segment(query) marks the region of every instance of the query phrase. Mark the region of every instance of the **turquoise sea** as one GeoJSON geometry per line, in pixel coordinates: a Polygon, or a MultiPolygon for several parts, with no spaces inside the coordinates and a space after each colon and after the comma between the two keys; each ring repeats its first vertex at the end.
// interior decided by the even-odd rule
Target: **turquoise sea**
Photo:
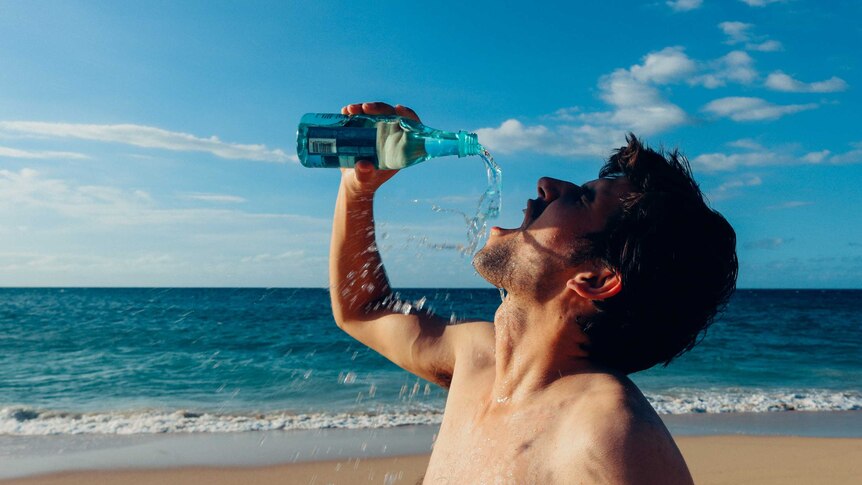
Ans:
{"type": "MultiPolygon", "coordinates": [[[[0,289],[0,435],[118,434],[343,428],[381,428],[399,425],[439,423],[446,392],[403,371],[338,330],[331,317],[327,289],[60,289],[6,289],[0,289]]],[[[668,367],[654,369],[632,376],[661,414],[862,410],[862,290],[740,290],[698,347],[668,367]]],[[[501,297],[495,289],[414,289],[400,291],[401,297],[447,317],[491,319],[501,297]]]]}

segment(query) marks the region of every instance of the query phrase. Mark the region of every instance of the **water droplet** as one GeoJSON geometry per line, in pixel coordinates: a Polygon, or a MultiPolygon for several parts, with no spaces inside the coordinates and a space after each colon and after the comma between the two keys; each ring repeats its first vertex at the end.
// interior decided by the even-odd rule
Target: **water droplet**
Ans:
{"type": "Polygon", "coordinates": [[[412,305],[408,302],[403,302],[401,306],[401,313],[405,315],[407,315],[411,313],[412,309],[412,305]]]}

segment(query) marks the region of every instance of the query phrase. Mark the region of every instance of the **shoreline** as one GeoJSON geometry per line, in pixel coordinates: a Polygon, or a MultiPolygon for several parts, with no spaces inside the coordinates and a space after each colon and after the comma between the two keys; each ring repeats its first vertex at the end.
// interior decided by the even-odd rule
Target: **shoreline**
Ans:
{"type": "MultiPolygon", "coordinates": [[[[695,482],[701,485],[744,483],[761,485],[827,483],[834,485],[855,484],[862,475],[862,438],[828,438],[769,436],[681,436],[676,440],[685,458],[695,482]]],[[[417,484],[422,479],[430,454],[359,459],[352,458],[257,467],[185,467],[142,470],[134,469],[64,472],[0,481],[4,485],[64,485],[93,484],[154,485],[158,484],[219,485],[255,483],[263,485],[288,483],[329,484],[417,484]]]]}
{"type": "MultiPolygon", "coordinates": [[[[190,471],[209,476],[212,470],[231,471],[226,475],[251,473],[269,476],[271,469],[278,469],[277,477],[314,469],[313,475],[327,476],[336,469],[368,462],[367,474],[375,475],[396,463],[401,467],[409,460],[413,471],[417,459],[427,462],[438,428],[437,424],[386,428],[358,429],[331,429],[230,433],[180,433],[133,435],[0,436],[0,483],[90,483],[99,477],[139,476],[187,475],[190,471]],[[32,482],[49,478],[57,482],[32,482]],[[85,481],[73,481],[82,476],[90,477],[85,481]]],[[[737,453],[746,450],[736,461],[772,455],[772,447],[787,448],[785,462],[806,463],[822,449],[833,449],[838,456],[854,456],[854,463],[862,463],[862,411],[810,412],[792,412],[661,415],[664,421],[685,453],[691,454],[698,469],[720,471],[730,463],[713,466],[712,455],[737,453]],[[810,450],[796,456],[797,450],[810,450]],[[757,443],[774,443],[766,447],[757,443]]],[[[829,464],[828,469],[843,470],[850,462],[830,461],[828,454],[819,461],[829,464]]],[[[749,463],[748,468],[754,471],[756,463],[749,463]]]]}

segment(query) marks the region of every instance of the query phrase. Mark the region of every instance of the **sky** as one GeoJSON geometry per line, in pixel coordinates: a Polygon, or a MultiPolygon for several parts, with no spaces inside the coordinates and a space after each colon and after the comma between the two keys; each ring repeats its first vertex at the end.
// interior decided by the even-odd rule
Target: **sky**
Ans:
{"type": "MultiPolygon", "coordinates": [[[[296,160],[295,127],[304,112],[336,112],[347,103],[378,100],[413,107],[432,128],[474,131],[494,155],[503,172],[503,210],[495,225],[519,227],[526,200],[535,196],[537,178],[546,175],[579,183],[594,179],[600,166],[631,130],[653,147],[682,150],[711,204],[737,229],[741,288],[862,288],[862,137],[858,115],[862,77],[860,4],[854,1],[772,0],[704,0],[528,3],[514,2],[182,1],[0,1],[0,286],[187,286],[326,287],[329,234],[340,174],[336,170],[303,168],[296,160]]],[[[394,287],[486,287],[464,255],[432,246],[466,242],[466,228],[461,213],[473,211],[487,181],[481,160],[449,156],[403,170],[380,190],[377,200],[378,240],[394,287]]]]}

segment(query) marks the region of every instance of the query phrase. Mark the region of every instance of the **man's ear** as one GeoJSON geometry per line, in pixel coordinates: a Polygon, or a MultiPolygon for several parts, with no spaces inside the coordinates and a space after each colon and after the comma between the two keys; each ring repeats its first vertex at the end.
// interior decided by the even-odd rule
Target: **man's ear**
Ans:
{"type": "Polygon", "coordinates": [[[567,281],[567,288],[573,291],[583,298],[590,300],[603,300],[614,296],[622,290],[622,283],[621,278],[617,272],[611,269],[604,267],[597,268],[586,268],[580,271],[567,281]]]}

